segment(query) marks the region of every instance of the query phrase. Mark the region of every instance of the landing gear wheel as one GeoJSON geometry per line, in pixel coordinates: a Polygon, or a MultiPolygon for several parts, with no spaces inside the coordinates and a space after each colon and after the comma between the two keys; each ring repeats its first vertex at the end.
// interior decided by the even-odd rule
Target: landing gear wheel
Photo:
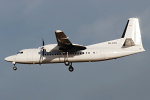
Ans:
{"type": "Polygon", "coordinates": [[[71,72],[75,71],[73,70],[75,69],[71,66],[67,69],[71,72]]]}
{"type": "Polygon", "coordinates": [[[68,67],[70,63],[67,59],[65,62],[66,67],[67,65],[68,67]]]}
{"type": "Polygon", "coordinates": [[[13,66],[13,70],[17,70],[17,69],[16,65],[14,68],[13,66]]]}

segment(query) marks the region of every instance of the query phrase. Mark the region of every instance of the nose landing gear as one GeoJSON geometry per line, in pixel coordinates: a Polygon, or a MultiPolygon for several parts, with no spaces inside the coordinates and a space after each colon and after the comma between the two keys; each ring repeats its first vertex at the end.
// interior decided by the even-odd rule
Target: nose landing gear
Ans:
{"type": "Polygon", "coordinates": [[[13,69],[13,70],[17,70],[16,63],[17,62],[12,62],[14,66],[13,69]]]}
{"type": "Polygon", "coordinates": [[[17,67],[15,66],[14,65],[13,70],[17,70],[17,67]]]}

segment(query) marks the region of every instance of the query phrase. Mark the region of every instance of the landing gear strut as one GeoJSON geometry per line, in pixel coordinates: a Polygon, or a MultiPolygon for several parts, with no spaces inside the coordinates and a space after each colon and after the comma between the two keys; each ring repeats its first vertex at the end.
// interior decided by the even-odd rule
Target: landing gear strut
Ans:
{"type": "Polygon", "coordinates": [[[66,66],[69,66],[68,70],[71,72],[75,71],[74,70],[74,68],[72,66],[72,62],[69,62],[68,59],[68,53],[67,51],[67,56],[65,61],[64,62],[66,66]]]}
{"type": "Polygon", "coordinates": [[[17,70],[16,64],[17,63],[13,62],[14,68],[13,66],[13,70],[17,70]]]}

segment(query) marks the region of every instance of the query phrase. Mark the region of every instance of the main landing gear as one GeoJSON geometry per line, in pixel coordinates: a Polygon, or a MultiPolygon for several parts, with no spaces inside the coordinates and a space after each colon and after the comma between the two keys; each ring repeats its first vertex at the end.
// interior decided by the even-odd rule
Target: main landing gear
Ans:
{"type": "Polygon", "coordinates": [[[12,62],[14,66],[13,69],[13,70],[17,70],[16,63],[14,62],[12,62]]]}
{"type": "Polygon", "coordinates": [[[71,64],[70,67],[68,69],[71,73],[72,71],[73,73],[74,69],[71,64]]]}
{"type": "Polygon", "coordinates": [[[68,51],[66,54],[66,58],[64,62],[66,66],[69,66],[68,70],[71,72],[75,71],[74,70],[74,68],[72,66],[72,62],[69,62],[68,59],[68,51]]]}
{"type": "Polygon", "coordinates": [[[74,68],[72,66],[72,62],[70,62],[67,60],[64,62],[66,66],[69,66],[68,70],[71,72],[75,71],[74,70],[74,68]]]}

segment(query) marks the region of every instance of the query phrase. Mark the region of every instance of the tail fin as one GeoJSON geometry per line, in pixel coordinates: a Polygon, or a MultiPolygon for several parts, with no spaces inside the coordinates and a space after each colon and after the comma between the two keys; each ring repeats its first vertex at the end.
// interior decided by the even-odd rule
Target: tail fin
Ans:
{"type": "Polygon", "coordinates": [[[123,45],[125,47],[127,47],[139,45],[143,48],[142,43],[141,34],[140,29],[139,22],[138,18],[129,18],[129,20],[128,20],[125,28],[123,34],[121,38],[125,38],[125,41],[123,45]]]}

